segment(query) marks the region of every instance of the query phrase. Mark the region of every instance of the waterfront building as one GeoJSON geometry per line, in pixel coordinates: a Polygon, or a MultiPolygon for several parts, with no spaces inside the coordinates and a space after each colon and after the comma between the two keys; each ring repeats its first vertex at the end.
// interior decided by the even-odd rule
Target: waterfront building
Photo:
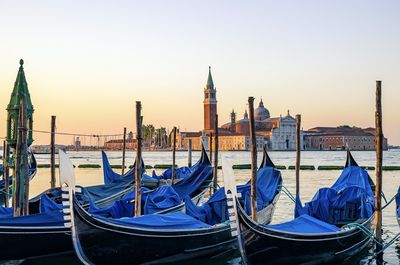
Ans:
{"type": "MultiPolygon", "coordinates": [[[[352,150],[375,150],[375,128],[366,128],[364,129],[355,127],[345,126],[340,126],[338,127],[316,127],[310,129],[304,133],[304,148],[307,150],[345,150],[347,146],[352,150]]],[[[388,140],[384,136],[383,143],[383,147],[386,151],[388,148],[388,140]]]]}
{"type": "MultiPolygon", "coordinates": [[[[275,117],[271,117],[269,110],[265,107],[262,99],[261,99],[258,106],[255,110],[255,121],[256,135],[264,137],[264,143],[269,150],[295,150],[296,146],[296,122],[295,118],[291,116],[289,110],[286,116],[275,117]]],[[[238,134],[245,135],[249,135],[249,120],[247,110],[246,110],[242,119],[236,121],[236,115],[233,109],[230,115],[230,122],[222,125],[222,129],[238,134]]],[[[302,140],[302,134],[301,136],[301,142],[302,140]]]]}

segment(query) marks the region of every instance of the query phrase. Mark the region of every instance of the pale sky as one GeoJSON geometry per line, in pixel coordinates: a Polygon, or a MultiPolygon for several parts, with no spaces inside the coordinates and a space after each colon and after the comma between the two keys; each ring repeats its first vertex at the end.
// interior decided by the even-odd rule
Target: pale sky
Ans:
{"type": "MultiPolygon", "coordinates": [[[[0,0],[0,136],[5,136],[6,108],[17,73],[20,57],[25,60],[25,72],[35,110],[34,130],[50,130],[50,115],[56,115],[58,132],[119,134],[125,125],[130,130],[134,129],[135,101],[140,100],[143,106],[144,123],[171,128],[176,125],[182,129],[197,131],[203,128],[203,89],[207,79],[208,65],[212,67],[214,82],[217,88],[218,109],[220,124],[227,122],[233,107],[241,118],[249,96],[255,96],[257,105],[261,96],[272,116],[284,115],[289,108],[292,114],[301,113],[304,129],[319,126],[334,126],[346,124],[364,127],[374,126],[375,79],[383,80],[383,113],[384,133],[389,139],[389,144],[400,144],[398,110],[400,102],[400,1],[321,1],[283,1],[215,1],[164,1],[8,1],[0,0]]],[[[35,144],[49,144],[49,135],[34,134],[35,144]]],[[[58,141],[72,143],[72,136],[58,141]]]]}

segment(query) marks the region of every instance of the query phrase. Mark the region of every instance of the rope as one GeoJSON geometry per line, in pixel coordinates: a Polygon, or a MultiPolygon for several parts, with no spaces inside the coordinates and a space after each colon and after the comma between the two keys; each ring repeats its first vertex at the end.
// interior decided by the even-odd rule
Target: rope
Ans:
{"type": "Polygon", "coordinates": [[[373,233],[370,231],[365,227],[360,224],[356,223],[350,223],[345,225],[341,228],[357,228],[361,231],[368,236],[373,239],[374,242],[382,247],[384,246],[384,244],[379,242],[373,233]]]}
{"type": "Polygon", "coordinates": [[[390,201],[385,204],[381,209],[383,210],[390,204],[395,200],[396,196],[396,195],[392,197],[390,201]]]}
{"type": "MultiPolygon", "coordinates": [[[[83,134],[75,133],[59,132],[55,132],[55,134],[60,135],[77,136],[88,137],[92,137],[96,138],[103,137],[122,136],[124,135],[122,134],[103,134],[105,135],[99,134],[83,134]]],[[[29,131],[40,133],[44,133],[51,134],[51,132],[50,131],[38,130],[31,130],[29,131]]]]}
{"type": "Polygon", "coordinates": [[[282,190],[294,203],[296,202],[295,198],[287,188],[283,185],[282,186],[282,190]]]}
{"type": "Polygon", "coordinates": [[[380,254],[384,252],[384,250],[385,250],[389,247],[394,243],[395,243],[398,238],[400,238],[400,233],[397,234],[397,235],[386,244],[384,244],[383,248],[379,251],[375,253],[374,254],[371,258],[373,259],[374,258],[380,254]]]}

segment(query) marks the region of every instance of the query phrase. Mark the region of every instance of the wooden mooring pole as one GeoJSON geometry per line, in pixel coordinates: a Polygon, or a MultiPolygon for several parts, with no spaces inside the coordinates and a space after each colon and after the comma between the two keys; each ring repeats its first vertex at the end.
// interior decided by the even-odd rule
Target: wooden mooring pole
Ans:
{"type": "Polygon", "coordinates": [[[16,157],[14,171],[14,190],[15,190],[13,199],[14,203],[14,217],[22,216],[23,215],[27,215],[29,211],[28,205],[29,191],[29,172],[28,157],[27,130],[27,121],[26,117],[27,109],[26,101],[21,98],[20,105],[18,123],[18,132],[16,150],[16,157]]]}
{"type": "MultiPolygon", "coordinates": [[[[381,87],[381,81],[376,81],[376,101],[375,124],[375,131],[376,153],[376,177],[375,200],[375,223],[377,244],[376,245],[376,252],[380,252],[382,249],[382,242],[383,244],[382,235],[382,204],[381,200],[382,188],[382,172],[383,140],[382,117],[381,87]]],[[[382,258],[383,253],[377,256],[378,260],[382,258]]]]}
{"type": "Polygon", "coordinates": [[[296,196],[300,196],[300,165],[301,145],[300,137],[301,119],[301,115],[297,114],[296,117],[296,157],[295,166],[296,186],[296,196]]]}
{"type": "Polygon", "coordinates": [[[122,175],[124,175],[125,169],[125,162],[126,146],[126,127],[124,127],[123,138],[123,143],[122,158],[122,175]]]}
{"type": "Polygon", "coordinates": [[[191,167],[192,165],[192,139],[189,139],[188,144],[188,167],[191,167]]]}
{"type": "Polygon", "coordinates": [[[142,153],[142,121],[143,117],[141,115],[141,103],[140,101],[136,101],[136,157],[135,178],[135,211],[134,216],[137,217],[141,215],[141,196],[140,192],[141,186],[141,171],[142,173],[141,165],[142,157],[141,159],[142,153]]]}
{"type": "Polygon", "coordinates": [[[213,176],[214,174],[213,190],[214,194],[216,192],[218,185],[218,145],[219,141],[218,136],[218,114],[216,114],[215,121],[215,134],[214,139],[215,137],[214,145],[215,143],[214,158],[214,169],[213,176]]]}
{"type": "Polygon", "coordinates": [[[176,153],[176,132],[177,128],[175,127],[173,127],[173,131],[172,148],[172,171],[171,178],[172,184],[174,183],[175,179],[175,175],[176,153]]]}
{"type": "Polygon", "coordinates": [[[9,163],[10,157],[10,148],[7,142],[5,140],[5,156],[3,157],[6,166],[2,169],[4,170],[3,174],[5,182],[5,192],[6,190],[5,197],[5,207],[9,207],[9,203],[10,195],[9,197],[10,191],[10,177],[9,179],[10,173],[10,167],[9,163]]]}
{"type": "Polygon", "coordinates": [[[249,108],[250,128],[250,132],[251,154],[251,216],[254,221],[256,221],[257,205],[257,192],[256,188],[257,166],[257,157],[256,134],[255,130],[254,113],[254,97],[249,97],[248,100],[249,108]]]}
{"type": "Polygon", "coordinates": [[[56,120],[56,116],[51,116],[51,130],[50,149],[50,160],[51,176],[50,185],[53,190],[56,186],[56,179],[55,160],[55,136],[56,120]]]}

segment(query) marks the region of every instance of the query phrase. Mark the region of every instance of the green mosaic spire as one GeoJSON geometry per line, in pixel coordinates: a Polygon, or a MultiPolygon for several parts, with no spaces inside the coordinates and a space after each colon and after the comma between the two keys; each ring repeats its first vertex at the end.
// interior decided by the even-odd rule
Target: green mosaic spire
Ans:
{"type": "MultiPolygon", "coordinates": [[[[20,102],[22,99],[26,101],[27,111],[27,119],[28,129],[31,130],[33,125],[33,115],[34,109],[32,104],[25,75],[23,66],[24,62],[21,58],[20,62],[20,66],[11,96],[10,101],[7,107],[8,114],[7,123],[7,142],[11,147],[15,147],[17,139],[18,123],[19,112],[20,106],[20,102]]],[[[28,147],[33,142],[32,135],[32,131],[28,131],[28,147]]]]}
{"type": "Polygon", "coordinates": [[[214,85],[211,72],[211,66],[209,66],[209,71],[208,78],[206,86],[207,89],[214,89],[214,85]]]}

